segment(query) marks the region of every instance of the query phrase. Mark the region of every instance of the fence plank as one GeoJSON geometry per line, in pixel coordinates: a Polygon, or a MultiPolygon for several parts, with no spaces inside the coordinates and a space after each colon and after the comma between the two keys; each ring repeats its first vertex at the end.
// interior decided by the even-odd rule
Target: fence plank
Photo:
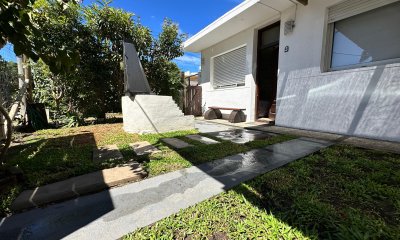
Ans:
{"type": "Polygon", "coordinates": [[[201,104],[202,96],[202,88],[199,86],[189,86],[186,88],[185,107],[185,114],[187,115],[202,116],[202,102],[201,104]]]}

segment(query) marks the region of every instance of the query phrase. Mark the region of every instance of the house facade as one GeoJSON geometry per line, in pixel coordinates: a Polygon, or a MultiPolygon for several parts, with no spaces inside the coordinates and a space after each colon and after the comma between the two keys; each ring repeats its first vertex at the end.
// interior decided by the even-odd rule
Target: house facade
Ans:
{"type": "Polygon", "coordinates": [[[253,122],[260,118],[268,117],[276,103],[276,114],[275,125],[394,141],[400,141],[400,26],[400,0],[392,0],[246,0],[186,41],[184,47],[186,51],[201,52],[201,74],[200,85],[203,89],[203,110],[213,106],[245,109],[246,121],[253,122]]]}

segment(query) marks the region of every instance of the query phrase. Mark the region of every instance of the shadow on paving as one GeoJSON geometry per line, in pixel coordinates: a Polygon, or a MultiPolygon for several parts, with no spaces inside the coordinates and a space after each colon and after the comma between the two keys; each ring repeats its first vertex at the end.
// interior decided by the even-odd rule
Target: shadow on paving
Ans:
{"type": "MultiPolygon", "coordinates": [[[[213,147],[216,152],[222,147],[222,144],[234,144],[229,142],[234,140],[236,147],[246,146],[246,144],[252,144],[252,142],[246,143],[246,139],[236,139],[239,138],[250,138],[249,140],[258,142],[261,148],[252,150],[241,154],[231,155],[228,157],[219,156],[223,159],[197,165],[203,161],[205,151],[196,147],[189,147],[182,149],[175,149],[182,157],[189,161],[204,173],[196,175],[196,182],[200,182],[206,180],[207,176],[212,178],[222,184],[225,191],[233,189],[242,195],[251,203],[261,209],[272,212],[274,215],[283,216],[281,211],[271,211],[276,209],[261,200],[260,196],[239,184],[253,179],[261,175],[290,163],[295,160],[317,152],[322,148],[328,147],[333,144],[325,141],[307,138],[303,138],[261,147],[263,145],[262,140],[271,139],[279,134],[260,133],[256,136],[249,136],[250,133],[257,133],[257,131],[236,130],[206,133],[201,135],[221,141],[220,137],[224,138],[220,144],[203,146],[209,150],[213,147]],[[287,144],[293,141],[298,141],[298,143],[290,146],[287,144]]],[[[291,224],[295,221],[285,221],[288,219],[282,217],[281,220],[296,228],[302,232],[304,236],[313,236],[310,232],[309,226],[304,227],[302,224],[291,224]]],[[[183,179],[174,179],[174,185],[184,185],[190,188],[195,186],[195,183],[188,182],[183,179]]],[[[178,192],[173,191],[165,194],[169,196],[178,192]]],[[[269,189],[263,189],[268,193],[269,189]]],[[[263,193],[260,190],[259,194],[263,193]]]]}
{"type": "MultiPolygon", "coordinates": [[[[3,189],[2,194],[9,194],[8,190],[13,187],[19,187],[23,189],[30,189],[84,174],[91,173],[91,179],[99,181],[98,191],[107,188],[101,171],[96,171],[104,168],[92,162],[92,151],[96,144],[93,134],[89,132],[81,132],[83,133],[62,137],[57,137],[45,139],[33,140],[29,143],[24,144],[11,147],[7,156],[11,156],[6,163],[11,166],[18,165],[24,172],[23,182],[3,189]]],[[[114,206],[108,191],[104,191],[100,193],[102,200],[101,204],[96,203],[89,207],[84,208],[80,207],[81,198],[72,199],[73,204],[61,204],[51,205],[47,207],[33,209],[27,212],[23,213],[24,217],[20,219],[19,214],[0,220],[0,239],[59,239],[65,237],[113,210],[114,206]]],[[[70,189],[71,191],[64,196],[68,199],[78,197],[78,189],[70,189]]],[[[40,203],[40,199],[36,199],[37,190],[29,198],[40,203]]]]}

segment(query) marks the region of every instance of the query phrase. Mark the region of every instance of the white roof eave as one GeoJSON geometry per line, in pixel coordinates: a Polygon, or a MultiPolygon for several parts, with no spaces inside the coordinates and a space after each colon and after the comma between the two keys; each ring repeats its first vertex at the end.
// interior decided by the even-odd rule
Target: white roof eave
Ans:
{"type": "Polygon", "coordinates": [[[280,12],[293,5],[292,1],[286,0],[246,0],[228,12],[206,27],[183,43],[184,50],[191,52],[199,52],[213,45],[238,33],[262,22],[270,18],[280,14],[280,12]]]}

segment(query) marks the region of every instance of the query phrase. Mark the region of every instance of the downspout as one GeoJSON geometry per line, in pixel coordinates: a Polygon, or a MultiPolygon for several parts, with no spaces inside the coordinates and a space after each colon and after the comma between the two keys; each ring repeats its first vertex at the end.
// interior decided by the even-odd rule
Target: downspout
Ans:
{"type": "Polygon", "coordinates": [[[295,2],[292,0],[288,0],[291,2],[295,5],[295,10],[294,21],[296,21],[297,13],[298,5],[299,4],[295,2]]]}

